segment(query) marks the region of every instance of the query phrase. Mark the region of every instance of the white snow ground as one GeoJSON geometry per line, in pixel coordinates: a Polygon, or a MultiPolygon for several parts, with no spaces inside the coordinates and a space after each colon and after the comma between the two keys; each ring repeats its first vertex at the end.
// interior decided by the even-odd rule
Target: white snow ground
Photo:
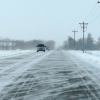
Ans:
{"type": "Polygon", "coordinates": [[[16,51],[7,51],[1,52],[0,61],[0,100],[50,100],[100,100],[100,95],[99,97],[100,91],[100,77],[99,79],[100,74],[100,70],[99,65],[100,67],[100,61],[99,59],[100,55],[99,51],[85,51],[84,55],[81,51],[56,51],[42,52],[30,51],[22,51],[18,50],[16,51]],[[7,59],[3,58],[7,56],[7,59]],[[92,67],[91,64],[95,64],[92,67]],[[78,98],[76,99],[71,99],[73,98],[78,98]]]}
{"type": "Polygon", "coordinates": [[[21,50],[17,49],[19,50],[14,50],[4,51],[6,50],[2,51],[4,50],[0,51],[0,59],[7,58],[15,56],[23,55],[29,53],[36,52],[36,50],[21,50]]]}
{"type": "MultiPolygon", "coordinates": [[[[50,55],[48,54],[52,53],[52,51],[50,52],[45,52],[47,53],[41,52],[37,53],[36,50],[26,50],[20,51],[22,50],[19,50],[15,51],[4,51],[0,52],[1,55],[0,58],[2,62],[0,65],[0,94],[2,89],[3,88],[7,85],[14,82],[12,81],[21,74],[27,70],[32,66],[38,62],[42,59],[46,57],[44,56],[50,55]],[[7,62],[7,66],[3,64],[6,64],[7,62]],[[10,60],[10,62],[8,61],[10,60]],[[16,59],[18,60],[15,60],[16,59]],[[9,62],[9,65],[8,63],[9,62]]],[[[0,99],[1,100],[1,97],[0,99]]]]}
{"type": "MultiPolygon", "coordinates": [[[[100,51],[86,51],[83,53],[82,51],[78,51],[71,50],[66,52],[70,52],[68,53],[73,54],[75,56],[80,57],[80,59],[82,59],[86,60],[90,62],[92,62],[96,64],[99,64],[100,66],[100,51]]],[[[36,50],[12,50],[8,51],[0,51],[0,59],[5,58],[16,56],[17,56],[29,53],[34,52],[36,52],[36,50]]]]}
{"type": "Polygon", "coordinates": [[[97,65],[96,67],[100,68],[100,51],[85,51],[83,54],[83,51],[79,51],[69,50],[71,51],[66,51],[73,55],[87,62],[92,64],[97,65]]]}

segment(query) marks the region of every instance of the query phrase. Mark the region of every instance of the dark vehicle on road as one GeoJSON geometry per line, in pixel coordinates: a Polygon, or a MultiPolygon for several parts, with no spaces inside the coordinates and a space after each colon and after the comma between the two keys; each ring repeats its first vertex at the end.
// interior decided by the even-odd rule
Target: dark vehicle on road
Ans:
{"type": "Polygon", "coordinates": [[[39,44],[35,47],[37,47],[37,52],[40,51],[44,51],[45,53],[45,47],[47,47],[43,44],[39,44]]]}
{"type": "Polygon", "coordinates": [[[50,48],[49,47],[45,47],[47,48],[45,49],[50,51],[50,48]]]}

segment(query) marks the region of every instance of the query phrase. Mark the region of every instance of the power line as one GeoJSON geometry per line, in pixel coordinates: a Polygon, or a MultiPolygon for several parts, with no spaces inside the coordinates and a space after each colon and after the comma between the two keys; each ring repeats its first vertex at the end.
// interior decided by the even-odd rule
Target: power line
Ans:
{"type": "Polygon", "coordinates": [[[90,24],[97,19],[100,15],[100,12],[96,18],[95,18],[90,22],[88,23],[90,24]]]}
{"type": "Polygon", "coordinates": [[[90,12],[84,20],[86,20],[91,13],[94,9],[96,7],[97,3],[96,3],[92,10],[90,12]]]}
{"type": "MultiPolygon", "coordinates": [[[[99,10],[100,7],[100,5],[99,8],[91,16],[90,15],[93,11],[97,5],[97,3],[100,3],[99,1],[96,3],[92,10],[90,12],[86,17],[84,20],[87,20],[92,16],[99,10]],[[89,17],[90,16],[90,17],[89,17]]],[[[83,22],[83,23],[79,23],[81,25],[83,24],[83,27],[81,26],[81,28],[83,28],[83,53],[84,53],[84,32],[85,32],[85,28],[88,28],[84,26],[87,25],[88,23],[85,23],[83,22]]],[[[94,19],[91,22],[89,22],[90,25],[96,19],[100,16],[100,14],[94,19]]],[[[78,25],[76,27],[78,27],[78,25]]]]}
{"type": "Polygon", "coordinates": [[[89,16],[87,20],[91,18],[100,8],[100,5],[99,7],[90,17],[89,16]]]}
{"type": "MultiPolygon", "coordinates": [[[[100,3],[99,1],[98,1],[90,12],[85,18],[84,20],[86,20],[95,8],[97,5],[97,3],[100,3]]],[[[79,24],[78,24],[75,29],[77,28],[79,24]]]]}
{"type": "MultiPolygon", "coordinates": [[[[96,18],[95,18],[90,22],[88,23],[90,24],[100,16],[100,12],[96,18]]],[[[96,3],[100,3],[99,1],[96,3]]]]}

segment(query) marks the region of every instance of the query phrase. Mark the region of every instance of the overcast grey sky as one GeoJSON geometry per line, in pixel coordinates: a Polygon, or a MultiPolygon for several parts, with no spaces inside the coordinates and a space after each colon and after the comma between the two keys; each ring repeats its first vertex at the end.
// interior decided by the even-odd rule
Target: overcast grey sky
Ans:
{"type": "Polygon", "coordinates": [[[100,15],[97,19],[96,17],[100,14],[100,3],[96,3],[99,1],[97,0],[0,0],[0,37],[3,38],[8,37],[12,39],[17,39],[30,40],[34,39],[49,40],[55,40],[57,44],[57,46],[62,44],[67,38],[67,36],[72,36],[73,38],[74,33],[72,33],[72,30],[78,30],[78,32],[76,34],[76,39],[82,38],[82,33],[81,28],[79,24],[80,23],[85,22],[90,24],[87,26],[87,30],[85,33],[85,38],[89,32],[90,32],[95,39],[96,41],[100,34],[100,15]],[[91,23],[89,23],[93,20],[95,20],[91,23]],[[85,21],[84,19],[87,17],[87,18],[85,21]],[[90,13],[90,16],[87,15],[90,13]],[[95,9],[94,7],[95,5],[95,9]],[[91,11],[92,9],[92,13],[91,11]]]}

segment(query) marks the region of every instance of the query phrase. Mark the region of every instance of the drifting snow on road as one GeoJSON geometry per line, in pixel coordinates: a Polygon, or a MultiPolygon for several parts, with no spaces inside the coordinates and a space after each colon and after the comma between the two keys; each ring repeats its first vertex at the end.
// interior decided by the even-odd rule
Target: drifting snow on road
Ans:
{"type": "Polygon", "coordinates": [[[6,58],[1,60],[0,63],[0,100],[100,100],[100,79],[99,77],[100,73],[100,69],[95,68],[95,67],[90,64],[83,61],[69,53],[64,51],[51,51],[49,52],[42,52],[36,53],[36,52],[23,55],[15,57],[6,58]]]}

